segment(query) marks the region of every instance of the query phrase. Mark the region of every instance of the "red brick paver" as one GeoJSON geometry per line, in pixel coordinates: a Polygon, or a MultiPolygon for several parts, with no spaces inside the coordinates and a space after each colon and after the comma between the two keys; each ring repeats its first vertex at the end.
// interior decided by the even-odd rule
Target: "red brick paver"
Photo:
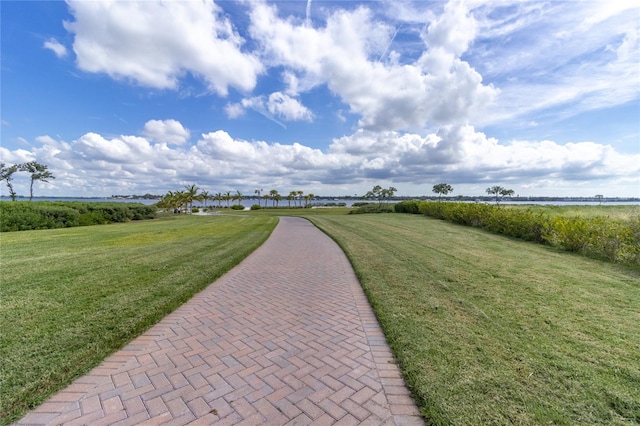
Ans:
{"type": "Polygon", "coordinates": [[[266,243],[235,268],[99,366],[25,416],[18,424],[137,425],[184,424],[203,425],[420,425],[424,424],[403,382],[374,315],[344,254],[334,242],[306,220],[298,218],[282,218],[266,243]]]}

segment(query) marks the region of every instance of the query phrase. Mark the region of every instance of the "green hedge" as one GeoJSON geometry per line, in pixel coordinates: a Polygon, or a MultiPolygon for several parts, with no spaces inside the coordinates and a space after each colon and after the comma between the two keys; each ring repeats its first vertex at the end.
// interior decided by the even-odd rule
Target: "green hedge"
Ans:
{"type": "Polygon", "coordinates": [[[2,201],[0,205],[0,232],[59,228],[123,222],[134,220],[152,219],[156,217],[156,207],[135,203],[81,202],[47,202],[43,201],[35,202],[18,202],[2,201]]]}
{"type": "Polygon", "coordinates": [[[640,218],[635,218],[624,221],[602,216],[588,218],[576,216],[569,217],[561,216],[551,217],[538,209],[525,209],[477,203],[436,202],[411,200],[398,203],[395,207],[396,212],[417,214],[418,213],[452,222],[486,229],[493,232],[525,240],[549,245],[588,256],[628,264],[640,264],[640,218]]]}
{"type": "Polygon", "coordinates": [[[390,204],[366,203],[364,204],[360,204],[357,209],[349,211],[349,214],[357,214],[378,213],[390,213],[394,212],[394,206],[390,204]]]}

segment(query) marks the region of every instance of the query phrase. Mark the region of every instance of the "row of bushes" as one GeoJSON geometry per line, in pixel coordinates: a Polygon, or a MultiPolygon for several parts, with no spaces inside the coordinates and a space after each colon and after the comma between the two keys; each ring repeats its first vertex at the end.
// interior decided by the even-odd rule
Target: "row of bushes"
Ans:
{"type": "Polygon", "coordinates": [[[394,212],[394,205],[385,203],[372,203],[361,202],[357,203],[354,203],[353,206],[358,208],[350,211],[349,214],[357,214],[380,213],[390,213],[394,212]]]}
{"type": "Polygon", "coordinates": [[[395,212],[421,214],[469,226],[479,227],[494,232],[525,240],[549,245],[585,255],[621,263],[640,264],[640,217],[624,221],[601,217],[586,218],[578,216],[566,217],[562,216],[550,217],[540,210],[513,208],[477,203],[458,203],[409,200],[398,203],[394,207],[395,212]]]}
{"type": "Polygon", "coordinates": [[[6,202],[0,202],[0,232],[59,228],[125,222],[136,220],[152,219],[156,217],[156,207],[136,203],[76,202],[6,202]]]}

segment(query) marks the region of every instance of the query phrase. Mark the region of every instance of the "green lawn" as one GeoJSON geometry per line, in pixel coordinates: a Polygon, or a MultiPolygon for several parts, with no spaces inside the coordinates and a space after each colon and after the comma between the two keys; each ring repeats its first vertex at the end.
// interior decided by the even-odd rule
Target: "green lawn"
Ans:
{"type": "Polygon", "coordinates": [[[0,360],[0,423],[10,422],[136,336],[238,262],[267,238],[276,222],[272,214],[306,216],[341,244],[354,266],[422,412],[431,424],[639,424],[640,418],[640,270],[594,260],[417,215],[399,214],[345,215],[349,209],[283,210],[243,212],[233,216],[177,217],[140,223],[0,234],[0,360]]]}
{"type": "Polygon", "coordinates": [[[423,414],[431,424],[631,424],[640,422],[640,271],[586,258],[417,215],[384,214],[380,215],[323,216],[311,217],[312,221],[339,242],[350,258],[377,315],[423,414]]]}
{"type": "Polygon", "coordinates": [[[95,365],[155,323],[239,262],[267,238],[278,221],[274,217],[182,216],[167,219],[144,222],[49,230],[0,233],[0,423],[9,423],[95,365]]]}

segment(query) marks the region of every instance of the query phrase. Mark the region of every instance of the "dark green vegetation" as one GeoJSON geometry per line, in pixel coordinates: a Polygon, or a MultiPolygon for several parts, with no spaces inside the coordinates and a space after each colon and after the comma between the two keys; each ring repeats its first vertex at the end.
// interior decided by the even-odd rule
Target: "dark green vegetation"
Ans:
{"type": "Polygon", "coordinates": [[[63,228],[69,227],[126,222],[133,220],[141,220],[156,218],[156,207],[136,203],[78,202],[0,202],[0,232],[63,228]]]}
{"type": "Polygon", "coordinates": [[[476,203],[465,203],[413,201],[404,201],[395,205],[395,211],[401,213],[418,213],[460,224],[487,229],[493,232],[534,242],[546,244],[588,256],[628,264],[640,265],[640,207],[636,206],[604,207],[600,206],[570,206],[566,207],[544,206],[501,206],[476,203]]]}
{"type": "Polygon", "coordinates": [[[0,423],[5,424],[14,420],[105,358],[165,316],[238,263],[266,239],[278,220],[272,217],[238,217],[216,216],[205,217],[182,215],[176,218],[113,225],[5,233],[0,234],[0,302],[0,423]]]}
{"type": "Polygon", "coordinates": [[[640,269],[593,259],[451,223],[415,215],[379,214],[375,215],[313,216],[312,221],[339,242],[351,260],[424,416],[432,424],[634,424],[640,421],[640,269]]]}

